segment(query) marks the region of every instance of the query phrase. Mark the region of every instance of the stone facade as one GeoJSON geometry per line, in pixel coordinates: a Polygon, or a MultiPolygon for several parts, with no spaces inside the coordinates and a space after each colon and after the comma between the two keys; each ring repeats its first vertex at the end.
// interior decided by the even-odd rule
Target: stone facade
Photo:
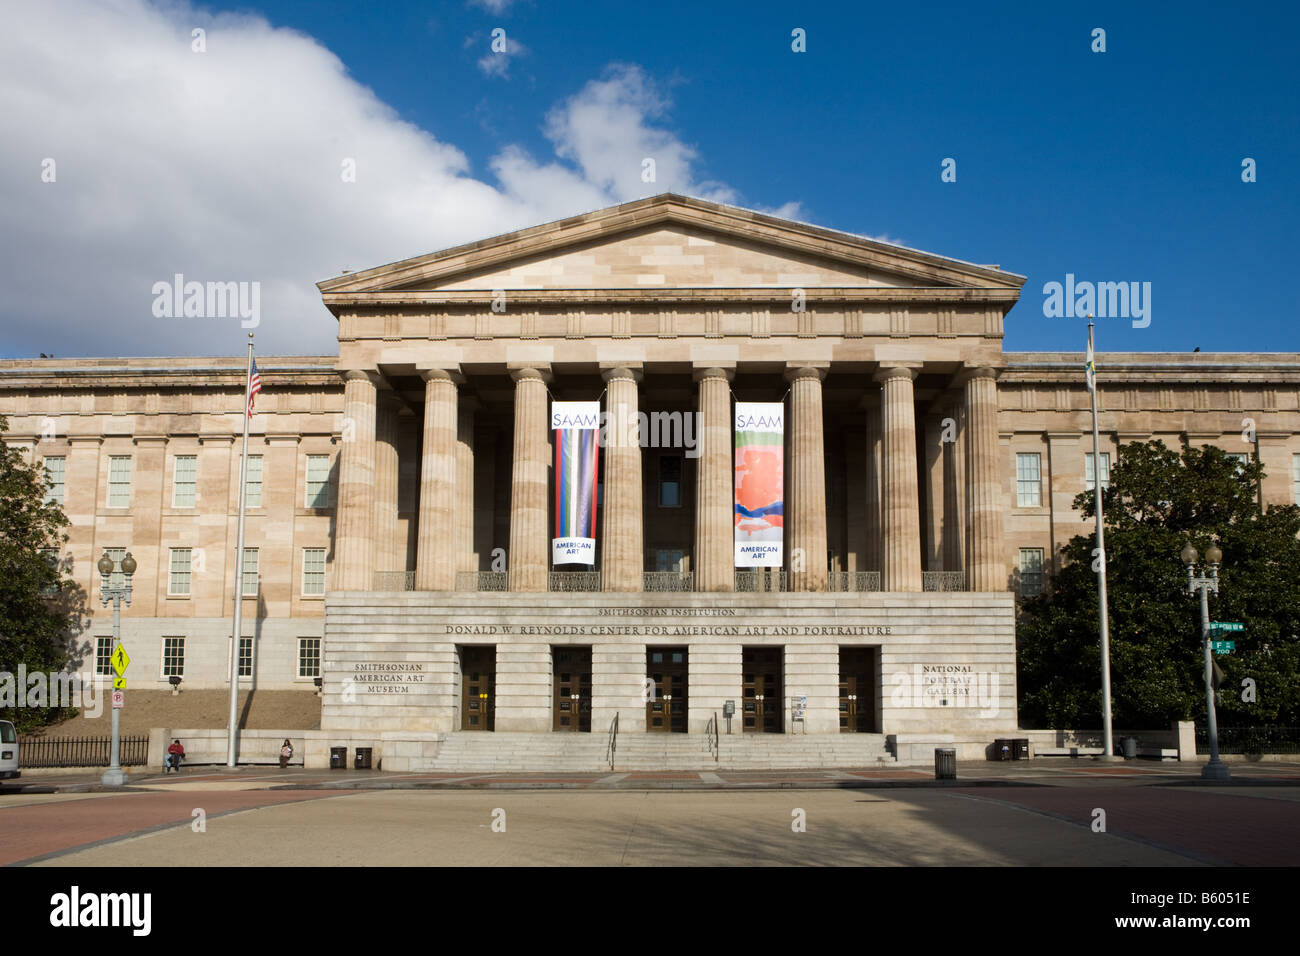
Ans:
{"type": "MultiPolygon", "coordinates": [[[[1014,597],[1049,580],[1063,543],[1087,529],[1072,500],[1084,487],[1092,424],[1081,353],[1003,353],[1001,331],[1024,278],[1005,272],[684,197],[660,196],[320,283],[323,299],[340,323],[338,356],[258,359],[263,385],[251,426],[250,453],[260,456],[260,506],[249,508],[246,547],[258,549],[257,595],[244,601],[244,635],[253,639],[252,686],[323,688],[323,728],[356,738],[463,731],[467,664],[476,648],[492,647],[496,731],[548,732],[556,715],[560,650],[591,652],[590,730],[602,733],[617,713],[624,731],[647,730],[647,653],[680,647],[691,686],[684,729],[701,734],[727,701],[745,702],[751,650],[776,654],[785,730],[840,731],[846,654],[868,652],[870,732],[970,743],[1015,730],[1014,597]],[[607,442],[601,451],[597,562],[586,574],[552,566],[551,400],[599,400],[613,421],[642,414],[652,433],[607,442]],[[785,573],[737,576],[732,551],[732,401],[786,403],[785,573]],[[791,698],[805,708],[796,728],[791,698]]],[[[135,681],[165,682],[164,638],[184,637],[185,685],[218,688],[227,682],[244,367],[242,358],[0,361],[0,411],[11,421],[7,439],[60,471],[71,536],[62,561],[89,598],[84,650],[112,631],[93,564],[105,548],[130,548],[140,565],[123,627],[135,681]]],[[[1139,437],[1210,444],[1259,456],[1268,470],[1262,500],[1293,503],[1300,492],[1300,354],[1098,354],[1103,454],[1139,437]]]]}

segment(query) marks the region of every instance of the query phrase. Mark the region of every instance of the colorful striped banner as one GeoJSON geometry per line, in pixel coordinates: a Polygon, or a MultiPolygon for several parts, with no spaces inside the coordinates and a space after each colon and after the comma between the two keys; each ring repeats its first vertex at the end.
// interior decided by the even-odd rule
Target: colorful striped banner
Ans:
{"type": "Polygon", "coordinates": [[[595,553],[600,407],[598,402],[552,402],[551,428],[555,433],[555,530],[552,545],[552,561],[554,565],[571,564],[595,565],[595,553]]]}
{"type": "Polygon", "coordinates": [[[734,464],[735,522],[734,542],[736,567],[781,567],[783,562],[784,403],[751,403],[737,402],[735,408],[734,431],[735,460],[734,464]]]}

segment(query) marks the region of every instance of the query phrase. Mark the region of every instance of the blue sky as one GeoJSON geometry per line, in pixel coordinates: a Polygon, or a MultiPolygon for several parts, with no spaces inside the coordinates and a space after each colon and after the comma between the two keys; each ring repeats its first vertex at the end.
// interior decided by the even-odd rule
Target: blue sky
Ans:
{"type": "MultiPolygon", "coordinates": [[[[657,184],[767,210],[794,209],[799,219],[1018,272],[1029,278],[1006,326],[1006,349],[1080,349],[1084,320],[1043,317],[1043,283],[1064,280],[1151,282],[1151,325],[1138,329],[1125,319],[1101,319],[1097,336],[1101,350],[1300,350],[1294,273],[1300,194],[1292,171],[1300,141],[1297,107],[1297,6],[1121,3],[865,4],[542,3],[532,2],[359,4],[334,0],[272,0],[161,9],[182,39],[188,21],[207,23],[212,64],[231,32],[226,12],[267,21],[255,35],[280,44],[292,30],[337,57],[348,81],[394,111],[387,121],[409,124],[459,155],[454,175],[491,191],[488,211],[451,224],[463,203],[413,205],[392,244],[354,245],[334,256],[325,245],[284,271],[317,279],[591,208],[593,195],[627,199],[626,188],[602,178],[601,158],[548,129],[548,119],[604,78],[634,76],[652,92],[632,98],[642,130],[666,138],[687,158],[657,184]],[[528,185],[502,186],[501,157],[530,156],[528,185]],[[527,199],[549,181],[536,167],[574,171],[571,191],[527,199]],[[488,59],[491,29],[500,27],[514,49],[504,70],[488,59]],[[791,29],[806,30],[807,53],[791,52],[791,29]],[[941,161],[955,158],[957,182],[941,182],[941,161]],[[1243,158],[1257,163],[1257,182],[1242,183],[1243,158]],[[1106,52],[1092,52],[1092,30],[1105,29],[1106,52]]],[[[196,264],[241,227],[256,232],[270,210],[251,207],[222,214],[249,220],[190,239],[196,264]]],[[[205,178],[187,175],[184,150],[175,155],[172,207],[199,201],[205,178]]],[[[39,336],[14,324],[2,343],[5,354],[27,354],[39,336]]],[[[68,251],[86,261],[114,255],[90,235],[68,251]]],[[[328,328],[300,290],[293,306],[318,334],[328,328]]],[[[382,205],[400,221],[402,184],[389,179],[382,205]]],[[[291,63],[264,76],[268,90],[301,79],[291,63]]],[[[258,134],[235,128],[243,154],[258,154],[258,134]]],[[[293,165],[269,146],[260,161],[276,169],[293,165]]],[[[349,199],[351,216],[367,217],[364,203],[349,199]]],[[[57,292],[36,307],[58,312],[57,292]]],[[[171,275],[161,256],[150,274],[171,275]]],[[[318,82],[293,95],[311,97],[318,82]]]]}

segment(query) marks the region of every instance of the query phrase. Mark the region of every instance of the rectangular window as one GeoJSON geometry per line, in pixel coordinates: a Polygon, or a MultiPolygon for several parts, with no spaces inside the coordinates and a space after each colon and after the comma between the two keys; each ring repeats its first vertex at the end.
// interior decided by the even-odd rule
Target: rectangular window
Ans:
{"type": "Polygon", "coordinates": [[[308,455],[307,459],[305,508],[328,508],[330,504],[329,471],[329,455],[308,455]]]}
{"type": "Polygon", "coordinates": [[[185,640],[183,636],[163,637],[162,668],[162,675],[164,679],[173,676],[184,677],[184,660],[185,640]]]}
{"type": "MultiPolygon", "coordinates": [[[[1093,453],[1086,453],[1085,458],[1085,489],[1089,491],[1094,490],[1096,479],[1094,457],[1093,453]]],[[[1101,485],[1103,490],[1109,490],[1110,453],[1101,453],[1101,485]]]]}
{"type": "Polygon", "coordinates": [[[682,460],[681,456],[660,456],[659,461],[659,494],[658,499],[659,507],[666,508],[676,508],[681,507],[681,494],[682,460]]]}
{"type": "Polygon", "coordinates": [[[263,459],[262,455],[253,455],[248,457],[247,464],[245,490],[245,503],[248,508],[262,508],[262,491],[263,459]]]}
{"type": "Polygon", "coordinates": [[[120,565],[126,554],[126,548],[105,548],[108,557],[114,562],[114,570],[106,579],[101,576],[101,588],[125,588],[125,574],[120,570],[120,565]]]}
{"type": "Polygon", "coordinates": [[[44,458],[44,464],[48,485],[45,502],[49,504],[64,505],[65,487],[66,459],[61,457],[44,458]]]}
{"type": "Polygon", "coordinates": [[[303,549],[303,573],[302,594],[310,596],[325,594],[325,549],[303,549]]]}
{"type": "Polygon", "coordinates": [[[1234,459],[1237,463],[1237,473],[1240,474],[1243,468],[1250,463],[1250,458],[1248,453],[1226,453],[1225,458],[1234,459]]]}
{"type": "Polygon", "coordinates": [[[251,678],[253,671],[253,636],[241,636],[239,642],[239,653],[238,676],[242,678],[251,678]]]}
{"type": "Polygon", "coordinates": [[[248,598],[255,598],[258,593],[259,571],[259,550],[255,548],[245,548],[244,553],[242,570],[243,574],[243,581],[241,591],[242,596],[248,598]]]}
{"type": "Polygon", "coordinates": [[[111,663],[111,656],[113,649],[113,638],[109,636],[96,636],[94,667],[94,674],[101,676],[113,676],[114,672],[111,663]]]}
{"type": "Polygon", "coordinates": [[[170,552],[168,595],[175,596],[186,596],[190,595],[192,549],[186,548],[172,548],[170,552]]]}
{"type": "Polygon", "coordinates": [[[1018,453],[1017,458],[1017,506],[1022,507],[1041,507],[1041,488],[1040,457],[1039,453],[1018,453]]]}
{"type": "Polygon", "coordinates": [[[177,456],[174,460],[173,507],[178,508],[194,508],[196,501],[196,490],[197,456],[177,456]]]}
{"type": "Polygon", "coordinates": [[[680,549],[654,549],[654,570],[658,572],[680,572],[682,563],[685,557],[685,552],[680,549]]]}
{"type": "Polygon", "coordinates": [[[1043,572],[1043,549],[1020,549],[1020,592],[1022,596],[1028,597],[1042,594],[1043,572]]]}
{"type": "Polygon", "coordinates": [[[299,638],[298,647],[298,677],[303,678],[315,678],[320,676],[321,638],[299,638]]]}
{"type": "Polygon", "coordinates": [[[109,462],[109,482],[107,507],[112,508],[125,508],[130,506],[131,456],[111,456],[109,462]]]}

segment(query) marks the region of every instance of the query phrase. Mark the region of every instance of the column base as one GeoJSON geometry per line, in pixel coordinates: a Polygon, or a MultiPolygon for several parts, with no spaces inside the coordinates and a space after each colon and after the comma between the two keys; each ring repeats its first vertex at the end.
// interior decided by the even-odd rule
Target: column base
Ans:
{"type": "Polygon", "coordinates": [[[128,782],[128,777],[121,768],[113,769],[109,768],[101,777],[101,784],[107,786],[123,786],[128,782]]]}

